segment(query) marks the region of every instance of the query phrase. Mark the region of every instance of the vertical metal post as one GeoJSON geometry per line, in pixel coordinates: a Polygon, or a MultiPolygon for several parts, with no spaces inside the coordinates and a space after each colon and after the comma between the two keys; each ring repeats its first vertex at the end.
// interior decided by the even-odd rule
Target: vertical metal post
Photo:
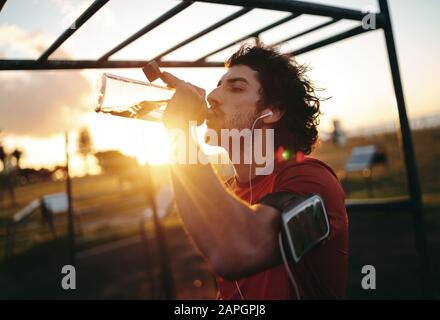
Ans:
{"type": "Polygon", "coordinates": [[[421,193],[417,169],[415,156],[409,123],[406,111],[405,103],[398,62],[390,16],[387,0],[379,0],[380,9],[384,19],[383,27],[387,48],[396,99],[399,115],[400,126],[404,157],[406,165],[406,172],[410,197],[413,205],[410,209],[412,214],[415,236],[416,247],[418,251],[423,294],[428,298],[433,298],[433,290],[431,284],[430,269],[423,213],[421,193]]]}
{"type": "Polygon", "coordinates": [[[149,163],[146,166],[147,177],[146,194],[147,200],[152,209],[153,213],[153,223],[155,230],[155,235],[158,247],[158,253],[161,272],[161,276],[162,286],[164,291],[165,299],[170,300],[175,299],[175,289],[173,280],[172,275],[168,253],[168,249],[166,240],[165,231],[163,227],[159,218],[156,205],[154,188],[150,171],[149,163]]]}
{"type": "Polygon", "coordinates": [[[66,130],[65,135],[65,149],[66,165],[65,163],[66,171],[66,189],[68,201],[68,210],[67,214],[68,220],[68,236],[69,242],[70,258],[70,262],[72,266],[76,267],[75,250],[75,240],[74,217],[73,210],[71,180],[69,169],[69,152],[68,148],[69,144],[68,132],[66,130]]]}
{"type": "Polygon", "coordinates": [[[6,232],[5,243],[5,249],[4,256],[5,260],[11,256],[12,255],[14,236],[15,238],[15,224],[13,220],[11,219],[8,223],[6,232]]]}
{"type": "Polygon", "coordinates": [[[139,225],[139,231],[144,250],[145,250],[145,264],[146,270],[150,284],[150,299],[154,299],[155,297],[155,283],[153,274],[152,255],[153,257],[150,247],[149,241],[145,227],[146,219],[145,215],[141,217],[139,225]]]}

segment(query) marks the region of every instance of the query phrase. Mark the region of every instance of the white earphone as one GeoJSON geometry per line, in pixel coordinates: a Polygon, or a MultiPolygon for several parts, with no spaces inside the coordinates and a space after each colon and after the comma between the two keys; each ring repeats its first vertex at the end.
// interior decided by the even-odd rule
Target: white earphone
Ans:
{"type": "MultiPolygon", "coordinates": [[[[263,118],[270,116],[271,116],[273,115],[273,111],[270,111],[262,115],[255,120],[256,121],[263,118]]],[[[255,121],[254,124],[255,126],[255,121]]]]}
{"type": "MultiPolygon", "coordinates": [[[[278,237],[280,249],[284,264],[291,282],[294,287],[297,298],[301,301],[301,298],[297,284],[291,271],[286,258],[282,241],[281,234],[279,234],[278,237]]],[[[251,145],[250,149],[251,157],[251,163],[249,169],[249,181],[250,197],[249,204],[252,205],[253,196],[252,191],[252,179],[251,181],[252,175],[252,138],[251,140],[251,145]]],[[[252,134],[257,121],[263,118],[273,115],[273,111],[269,111],[255,119],[252,126],[251,130],[252,134]]],[[[241,300],[244,300],[244,296],[237,281],[235,279],[235,285],[240,296],[241,300]]],[[[228,188],[230,183],[226,182],[228,186],[228,188]]]]}
{"type": "MultiPolygon", "coordinates": [[[[250,155],[251,163],[249,169],[249,180],[250,198],[249,202],[252,206],[253,195],[252,188],[252,180],[251,182],[252,174],[252,153],[253,149],[252,142],[253,142],[251,137],[250,148],[250,155]]],[[[251,130],[251,134],[253,134],[253,131],[256,124],[258,120],[268,117],[273,115],[273,111],[270,111],[260,116],[254,120],[251,130]]]]}
{"type": "MultiPolygon", "coordinates": [[[[252,152],[253,150],[252,145],[252,141],[253,139],[251,137],[250,146],[250,157],[251,161],[249,169],[249,185],[250,195],[249,204],[252,205],[253,196],[252,187],[252,179],[251,181],[252,175],[252,152]]],[[[253,134],[253,131],[256,124],[258,120],[268,117],[273,115],[273,111],[269,111],[255,119],[251,128],[251,134],[253,134]]],[[[240,296],[241,300],[244,300],[244,297],[239,286],[238,281],[235,281],[235,285],[237,289],[240,296]]]]}

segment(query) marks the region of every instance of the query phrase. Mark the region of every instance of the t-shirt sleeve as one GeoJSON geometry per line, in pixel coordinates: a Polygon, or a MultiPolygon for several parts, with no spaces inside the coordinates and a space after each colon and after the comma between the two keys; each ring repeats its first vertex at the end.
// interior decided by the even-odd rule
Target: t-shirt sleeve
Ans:
{"type": "Polygon", "coordinates": [[[345,197],[344,192],[337,178],[329,169],[319,164],[305,162],[304,164],[291,166],[284,169],[277,175],[273,192],[284,191],[291,192],[300,195],[305,195],[316,194],[320,195],[324,202],[329,219],[331,234],[335,235],[340,232],[346,232],[348,221],[345,208],[345,197]]]}
{"type": "Polygon", "coordinates": [[[348,258],[348,220],[345,205],[344,192],[337,178],[325,164],[311,160],[300,164],[292,165],[280,171],[276,177],[273,191],[286,191],[301,195],[319,194],[323,200],[328,215],[330,227],[330,233],[328,237],[304,256],[301,261],[293,266],[301,287],[312,296],[339,298],[343,298],[345,294],[347,278],[348,258]]]}

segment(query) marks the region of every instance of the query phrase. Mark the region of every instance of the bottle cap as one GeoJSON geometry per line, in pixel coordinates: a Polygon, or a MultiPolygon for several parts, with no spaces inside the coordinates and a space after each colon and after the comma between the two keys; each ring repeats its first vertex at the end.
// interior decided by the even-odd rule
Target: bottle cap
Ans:
{"type": "Polygon", "coordinates": [[[156,61],[153,60],[143,67],[142,70],[149,81],[152,82],[159,78],[161,76],[161,72],[159,66],[156,61]]]}

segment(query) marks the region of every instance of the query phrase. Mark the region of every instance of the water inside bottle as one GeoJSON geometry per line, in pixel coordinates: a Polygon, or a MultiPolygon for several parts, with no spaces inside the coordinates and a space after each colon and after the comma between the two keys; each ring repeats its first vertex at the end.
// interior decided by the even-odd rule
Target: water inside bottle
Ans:
{"type": "Polygon", "coordinates": [[[129,106],[118,107],[118,106],[110,108],[106,110],[101,110],[101,112],[106,113],[117,116],[129,118],[145,120],[149,121],[160,122],[167,105],[168,100],[161,100],[157,101],[142,101],[133,105],[129,106]]]}

